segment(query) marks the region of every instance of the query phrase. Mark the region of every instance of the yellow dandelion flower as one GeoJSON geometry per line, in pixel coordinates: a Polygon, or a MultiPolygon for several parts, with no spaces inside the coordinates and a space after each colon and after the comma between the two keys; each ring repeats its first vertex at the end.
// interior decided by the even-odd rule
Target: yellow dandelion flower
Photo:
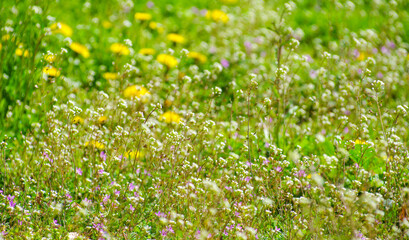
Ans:
{"type": "Polygon", "coordinates": [[[150,96],[150,93],[145,87],[136,85],[134,85],[127,87],[124,91],[124,93],[123,93],[126,98],[140,98],[145,97],[145,98],[150,96]]]}
{"type": "Polygon", "coordinates": [[[15,52],[15,55],[19,56],[28,57],[29,55],[29,54],[28,50],[25,50],[21,48],[17,48],[15,52]]]}
{"type": "Polygon", "coordinates": [[[163,33],[165,30],[165,28],[163,27],[158,27],[157,29],[158,33],[163,33]]]}
{"type": "Polygon", "coordinates": [[[9,34],[5,34],[7,35],[2,36],[2,41],[8,41],[10,39],[10,35],[9,34]]]}
{"type": "Polygon", "coordinates": [[[118,73],[110,72],[105,72],[107,73],[103,73],[102,76],[104,79],[109,80],[116,80],[118,77],[118,73]]]}
{"type": "Polygon", "coordinates": [[[136,12],[138,13],[135,13],[134,17],[136,20],[145,21],[150,20],[152,19],[152,15],[148,13],[136,12]]]}
{"type": "Polygon", "coordinates": [[[138,151],[134,151],[130,150],[131,151],[126,152],[124,155],[125,158],[130,159],[138,159],[142,157],[143,157],[143,153],[142,153],[138,151]]]}
{"type": "Polygon", "coordinates": [[[214,21],[219,22],[227,23],[229,20],[229,19],[228,15],[224,12],[220,10],[214,10],[210,11],[210,9],[206,14],[206,18],[211,19],[214,21]]]}
{"type": "Polygon", "coordinates": [[[196,60],[200,62],[201,63],[205,63],[207,61],[207,57],[204,55],[198,52],[196,52],[192,51],[194,52],[189,52],[188,55],[188,57],[196,60]]]}
{"type": "Polygon", "coordinates": [[[186,39],[181,35],[174,33],[170,33],[172,34],[168,34],[167,37],[168,40],[173,42],[182,44],[186,42],[186,39]]]}
{"type": "Polygon", "coordinates": [[[84,119],[79,116],[76,116],[70,121],[74,124],[79,124],[77,123],[82,124],[84,123],[84,119]]]}
{"type": "Polygon", "coordinates": [[[182,118],[179,114],[176,113],[171,111],[167,111],[159,117],[159,120],[163,121],[167,123],[180,123],[180,122],[182,118]]]}
{"type": "Polygon", "coordinates": [[[60,76],[60,71],[54,67],[50,66],[46,67],[43,68],[43,73],[47,75],[52,77],[56,77],[60,76]]]}
{"type": "Polygon", "coordinates": [[[108,117],[106,116],[102,116],[98,118],[98,123],[101,124],[105,124],[108,119],[108,117]]]}
{"type": "Polygon", "coordinates": [[[156,51],[154,50],[156,49],[150,48],[143,48],[139,50],[139,54],[146,55],[154,55],[156,51]]]}
{"type": "Polygon", "coordinates": [[[174,56],[166,54],[161,54],[157,56],[157,61],[162,64],[167,66],[168,68],[172,68],[176,66],[178,63],[177,59],[174,56]]]}
{"type": "Polygon", "coordinates": [[[50,28],[51,29],[53,34],[61,34],[67,37],[71,37],[73,33],[73,31],[71,27],[66,24],[59,22],[51,25],[50,28]]]}
{"type": "Polygon", "coordinates": [[[368,143],[364,140],[356,139],[355,141],[355,145],[368,145],[368,143]]]}
{"type": "Polygon", "coordinates": [[[48,62],[49,63],[53,63],[55,61],[56,57],[54,54],[47,54],[45,55],[44,56],[44,60],[48,62]]]}
{"type": "Polygon", "coordinates": [[[235,4],[239,1],[237,0],[221,0],[222,3],[227,4],[235,4]]]}
{"type": "Polygon", "coordinates": [[[172,101],[171,101],[167,99],[167,100],[164,101],[164,106],[166,107],[170,107],[172,105],[172,101]]]}
{"type": "Polygon", "coordinates": [[[158,25],[157,22],[153,22],[153,21],[149,23],[149,28],[154,29],[152,30],[157,29],[158,25]]]}
{"type": "Polygon", "coordinates": [[[69,47],[70,47],[70,49],[79,54],[83,56],[84,58],[88,58],[90,55],[90,53],[87,47],[86,46],[76,42],[72,42],[74,43],[71,43],[69,47]]]}
{"type": "Polygon", "coordinates": [[[102,21],[102,24],[103,28],[108,29],[112,27],[112,23],[109,21],[106,20],[102,21]]]}
{"type": "Polygon", "coordinates": [[[104,144],[101,143],[97,141],[93,140],[86,142],[84,146],[86,147],[90,147],[95,148],[99,150],[104,150],[105,148],[104,144]]]}
{"type": "Polygon", "coordinates": [[[367,55],[363,52],[359,52],[359,54],[357,58],[356,57],[357,60],[362,61],[366,59],[367,55]]]}
{"type": "Polygon", "coordinates": [[[119,43],[115,43],[110,46],[110,49],[113,53],[123,55],[128,55],[130,54],[130,50],[129,49],[126,45],[119,43]]]}

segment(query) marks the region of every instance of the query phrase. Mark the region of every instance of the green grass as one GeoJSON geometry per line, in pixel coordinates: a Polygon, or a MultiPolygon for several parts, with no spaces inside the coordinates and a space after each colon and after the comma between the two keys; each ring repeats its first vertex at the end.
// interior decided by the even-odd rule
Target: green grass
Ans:
{"type": "Polygon", "coordinates": [[[408,86],[409,74],[408,3],[404,1],[296,1],[241,1],[229,4],[225,1],[171,0],[155,1],[153,6],[146,1],[3,1],[0,5],[1,44],[0,58],[0,239],[335,239],[407,239],[408,193],[408,86]],[[66,23],[74,33],[68,37],[49,29],[56,22],[66,23]],[[177,67],[168,67],[156,57],[160,54],[170,54],[178,60],[177,67]],[[113,43],[125,44],[130,54],[120,55],[109,50],[113,43]],[[174,43],[166,37],[170,33],[179,33],[186,43],[174,43]],[[152,20],[140,21],[133,17],[136,12],[150,13],[152,20]],[[42,72],[51,65],[61,73],[57,76],[48,76],[42,72]],[[205,62],[193,59],[187,52],[198,52],[207,57],[205,62]],[[140,48],[151,48],[156,51],[151,57],[139,54],[140,48]],[[83,52],[70,48],[71,41],[83,45],[83,52]],[[221,10],[213,19],[206,17],[206,11],[221,10]],[[54,53],[55,62],[46,62],[44,55],[54,53]],[[104,78],[106,72],[114,73],[115,79],[104,78]],[[228,14],[228,21],[216,21],[224,15],[228,14]]]}

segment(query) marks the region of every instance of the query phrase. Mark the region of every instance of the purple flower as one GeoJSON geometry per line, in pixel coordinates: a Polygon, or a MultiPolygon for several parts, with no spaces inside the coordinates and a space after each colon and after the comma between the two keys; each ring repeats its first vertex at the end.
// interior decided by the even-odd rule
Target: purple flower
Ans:
{"type": "Polygon", "coordinates": [[[354,57],[357,58],[360,56],[360,53],[356,48],[353,52],[354,57]]]}
{"type": "Polygon", "coordinates": [[[120,195],[120,191],[118,190],[116,190],[115,193],[115,195],[119,196],[120,195]]]}
{"type": "Polygon", "coordinates": [[[249,182],[251,179],[251,177],[247,176],[244,180],[247,182],[249,182]]]}
{"type": "Polygon", "coordinates": [[[357,58],[358,58],[360,53],[359,53],[358,49],[355,49],[353,55],[354,53],[354,57],[357,58]]]}
{"type": "Polygon", "coordinates": [[[197,230],[195,236],[196,239],[199,239],[201,231],[199,230],[197,230]]]}
{"type": "Polygon", "coordinates": [[[136,186],[132,183],[130,183],[129,186],[129,191],[133,191],[134,190],[136,186]]]}
{"type": "Polygon", "coordinates": [[[53,224],[57,227],[61,226],[62,225],[58,224],[57,220],[55,218],[53,221],[53,224]]]}
{"type": "Polygon", "coordinates": [[[266,158],[263,162],[264,165],[267,165],[269,162],[270,161],[266,158]]]}
{"type": "Polygon", "coordinates": [[[110,195],[105,195],[104,199],[103,197],[103,202],[105,203],[110,199],[110,195]]]}
{"type": "Polygon", "coordinates": [[[104,169],[100,169],[99,171],[98,169],[98,173],[102,175],[104,173],[104,169]]]}
{"type": "Polygon", "coordinates": [[[248,41],[245,41],[244,45],[246,49],[247,52],[250,52],[252,49],[252,43],[248,41]]]}
{"type": "Polygon", "coordinates": [[[172,227],[172,225],[171,227],[170,225],[166,227],[167,231],[170,233],[174,233],[174,231],[172,227]]]}
{"type": "Polygon", "coordinates": [[[14,201],[15,196],[8,195],[7,200],[9,201],[9,205],[12,209],[13,208],[17,205],[16,204],[14,201]]]}
{"type": "Polygon", "coordinates": [[[81,168],[77,168],[76,171],[76,172],[78,175],[82,175],[83,171],[82,172],[81,168]]]}
{"type": "Polygon", "coordinates": [[[344,132],[346,135],[349,131],[349,128],[347,127],[344,128],[344,132]]]}
{"type": "Polygon", "coordinates": [[[381,47],[381,51],[384,55],[385,54],[389,55],[390,53],[390,51],[387,47],[383,46],[381,47]]]}
{"type": "Polygon", "coordinates": [[[104,161],[106,161],[106,153],[103,151],[101,151],[100,156],[103,160],[104,161]]]}
{"type": "Polygon", "coordinates": [[[383,76],[382,72],[378,72],[376,76],[378,76],[376,77],[382,79],[383,77],[383,76]]]}
{"type": "Polygon", "coordinates": [[[91,204],[93,202],[87,198],[86,197],[83,201],[87,204],[91,204]]]}
{"type": "Polygon", "coordinates": [[[390,41],[388,41],[387,44],[388,48],[393,49],[397,46],[396,45],[394,42],[390,41]]]}
{"type": "Polygon", "coordinates": [[[164,228],[161,232],[160,230],[161,236],[166,237],[168,233],[169,232],[165,229],[164,228]]]}
{"type": "Polygon", "coordinates": [[[132,211],[132,213],[135,209],[132,205],[131,203],[130,206],[130,211],[132,211]]]}
{"type": "Polygon", "coordinates": [[[225,59],[223,59],[221,60],[221,64],[224,68],[228,68],[230,65],[229,61],[225,59]]]}
{"type": "Polygon", "coordinates": [[[360,76],[363,72],[362,69],[358,69],[357,72],[360,76]]]}
{"type": "Polygon", "coordinates": [[[206,16],[206,15],[208,11],[209,10],[203,9],[201,10],[200,11],[200,15],[205,16],[206,16]]]}
{"type": "Polygon", "coordinates": [[[278,172],[282,172],[282,170],[283,170],[281,166],[278,166],[274,169],[278,172]]]}
{"type": "Polygon", "coordinates": [[[194,5],[191,9],[191,10],[194,14],[199,15],[199,9],[196,7],[194,5]]]}
{"type": "Polygon", "coordinates": [[[318,76],[318,72],[314,70],[311,70],[309,74],[310,78],[314,79],[318,76]]]}
{"type": "Polygon", "coordinates": [[[300,177],[306,177],[306,174],[304,170],[299,170],[298,172],[294,174],[295,176],[300,177]]]}
{"type": "Polygon", "coordinates": [[[72,202],[72,196],[68,193],[64,196],[66,197],[68,202],[72,202]]]}
{"type": "Polygon", "coordinates": [[[44,152],[43,155],[43,157],[44,155],[46,159],[47,159],[52,163],[53,163],[53,159],[50,158],[48,154],[49,153],[44,152]]]}
{"type": "Polygon", "coordinates": [[[154,3],[152,1],[148,1],[146,4],[147,8],[151,9],[152,8],[154,7],[154,3]]]}
{"type": "Polygon", "coordinates": [[[303,59],[304,58],[307,63],[308,61],[308,63],[313,61],[312,57],[310,55],[306,54],[307,55],[303,55],[303,59]]]}
{"type": "Polygon", "coordinates": [[[263,38],[261,37],[257,37],[253,39],[254,42],[258,44],[262,44],[263,42],[263,38]]]}
{"type": "Polygon", "coordinates": [[[166,217],[166,214],[159,211],[155,213],[156,216],[161,217],[166,217]]]}

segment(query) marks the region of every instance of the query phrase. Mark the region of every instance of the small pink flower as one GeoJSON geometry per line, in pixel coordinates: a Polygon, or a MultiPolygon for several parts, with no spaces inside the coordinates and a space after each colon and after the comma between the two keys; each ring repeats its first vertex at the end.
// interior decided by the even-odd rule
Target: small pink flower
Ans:
{"type": "Polygon", "coordinates": [[[82,172],[81,168],[77,168],[76,171],[76,172],[78,175],[82,175],[83,171],[82,172]]]}
{"type": "Polygon", "coordinates": [[[223,59],[222,58],[221,63],[224,68],[228,68],[230,65],[229,61],[225,59],[223,59]]]}

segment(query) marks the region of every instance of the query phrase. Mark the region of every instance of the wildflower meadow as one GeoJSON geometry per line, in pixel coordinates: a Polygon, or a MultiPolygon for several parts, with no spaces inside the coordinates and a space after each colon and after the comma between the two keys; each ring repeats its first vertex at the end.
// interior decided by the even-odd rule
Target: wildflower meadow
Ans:
{"type": "Polygon", "coordinates": [[[409,0],[121,0],[0,0],[0,239],[283,239],[409,239],[409,118],[407,114],[409,97],[409,0]]]}

